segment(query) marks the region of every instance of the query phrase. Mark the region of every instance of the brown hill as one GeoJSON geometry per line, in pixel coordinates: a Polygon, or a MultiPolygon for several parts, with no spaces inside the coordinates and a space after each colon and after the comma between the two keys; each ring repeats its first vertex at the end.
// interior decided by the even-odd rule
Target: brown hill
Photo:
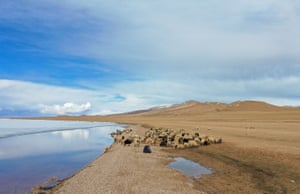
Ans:
{"type": "Polygon", "coordinates": [[[286,107],[281,107],[266,103],[267,102],[253,101],[237,101],[227,105],[225,110],[232,111],[275,111],[284,110],[288,108],[286,107]]]}
{"type": "Polygon", "coordinates": [[[161,107],[156,107],[148,109],[135,111],[126,113],[102,116],[83,116],[79,117],[63,116],[56,117],[56,119],[63,120],[86,120],[109,121],[123,123],[136,123],[153,125],[153,122],[166,122],[169,126],[174,122],[178,122],[178,119],[182,121],[191,121],[195,123],[220,120],[225,121],[247,121],[251,120],[260,121],[262,120],[275,121],[295,122],[300,120],[300,107],[285,107],[277,106],[263,102],[255,101],[237,101],[229,104],[214,102],[208,102],[186,101],[186,102],[169,106],[161,107]]]}
{"type": "Polygon", "coordinates": [[[143,115],[147,115],[166,114],[180,114],[196,112],[201,113],[215,111],[223,109],[227,106],[225,105],[227,104],[210,102],[208,103],[202,103],[195,101],[186,101],[186,102],[179,104],[175,104],[170,106],[160,107],[156,107],[145,110],[139,111],[135,111],[127,113],[124,114],[126,115],[130,114],[143,115]]]}
{"type": "Polygon", "coordinates": [[[143,116],[158,115],[156,114],[163,115],[171,115],[194,114],[201,114],[215,112],[224,112],[222,111],[231,112],[237,112],[241,111],[242,112],[249,111],[270,112],[277,111],[296,110],[300,108],[294,107],[282,107],[266,103],[267,102],[253,101],[238,101],[228,104],[224,103],[212,102],[200,102],[191,100],[180,104],[177,104],[165,107],[156,107],[144,110],[131,112],[122,114],[120,115],[129,115],[127,114],[139,116],[145,115],[143,116]]]}

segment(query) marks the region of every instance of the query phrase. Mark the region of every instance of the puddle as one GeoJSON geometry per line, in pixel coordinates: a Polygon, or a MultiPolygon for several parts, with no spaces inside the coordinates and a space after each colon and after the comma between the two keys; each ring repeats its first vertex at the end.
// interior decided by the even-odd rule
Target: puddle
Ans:
{"type": "Polygon", "coordinates": [[[203,175],[210,174],[213,172],[212,169],[207,168],[203,166],[198,163],[186,159],[181,157],[177,157],[173,159],[176,161],[170,163],[170,164],[167,166],[177,170],[178,170],[183,173],[196,179],[198,179],[203,175]]]}

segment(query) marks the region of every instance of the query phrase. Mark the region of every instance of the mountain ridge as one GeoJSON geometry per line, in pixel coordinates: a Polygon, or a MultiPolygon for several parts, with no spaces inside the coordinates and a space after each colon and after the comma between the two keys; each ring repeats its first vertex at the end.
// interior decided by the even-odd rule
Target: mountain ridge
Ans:
{"type": "Polygon", "coordinates": [[[300,109],[299,107],[281,106],[274,105],[263,101],[246,100],[244,101],[235,101],[231,103],[211,102],[201,102],[194,100],[189,100],[182,103],[165,106],[152,107],[148,109],[139,110],[118,114],[119,115],[150,115],[158,113],[163,113],[168,114],[166,113],[186,112],[184,113],[191,112],[196,112],[203,113],[207,112],[236,111],[276,111],[287,110],[300,109]]]}

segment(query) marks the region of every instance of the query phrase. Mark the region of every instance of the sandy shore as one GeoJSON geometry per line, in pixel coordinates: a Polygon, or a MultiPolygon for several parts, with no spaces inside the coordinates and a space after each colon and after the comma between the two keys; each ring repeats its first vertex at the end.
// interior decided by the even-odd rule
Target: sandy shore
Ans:
{"type": "MultiPolygon", "coordinates": [[[[120,144],[113,144],[107,153],[105,153],[81,171],[71,178],[65,181],[53,191],[60,194],[67,193],[73,194],[92,193],[170,193],[204,193],[192,187],[194,185],[188,182],[188,177],[177,171],[168,167],[167,164],[172,161],[169,157],[167,153],[157,146],[151,146],[152,154],[147,154],[143,153],[143,147],[142,143],[139,147],[129,146],[124,146],[120,144]]],[[[138,132],[141,133],[143,130],[139,128],[138,132]]]]}

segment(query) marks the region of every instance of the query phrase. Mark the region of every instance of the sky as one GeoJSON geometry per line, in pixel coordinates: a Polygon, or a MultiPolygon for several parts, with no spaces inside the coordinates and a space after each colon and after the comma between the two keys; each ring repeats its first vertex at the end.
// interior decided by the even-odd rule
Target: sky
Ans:
{"type": "Polygon", "coordinates": [[[161,0],[142,1],[138,0],[124,1],[113,0],[109,1],[99,0],[63,0],[59,1],[45,0],[26,0],[10,1],[0,0],[0,116],[81,115],[100,115],[124,112],[183,102],[189,100],[230,103],[239,100],[258,100],[282,106],[300,106],[300,1],[296,0],[212,0],[208,1],[190,0],[183,1],[161,0]]]}

